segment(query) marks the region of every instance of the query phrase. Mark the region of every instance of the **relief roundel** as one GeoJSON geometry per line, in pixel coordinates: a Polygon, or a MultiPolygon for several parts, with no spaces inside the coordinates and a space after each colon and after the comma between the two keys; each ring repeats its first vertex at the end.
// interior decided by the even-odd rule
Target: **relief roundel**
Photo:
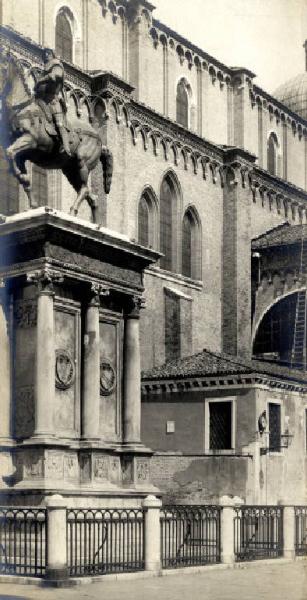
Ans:
{"type": "Polygon", "coordinates": [[[100,391],[101,395],[110,395],[113,391],[116,385],[116,374],[111,362],[106,360],[102,360],[100,364],[100,391]]]}
{"type": "Polygon", "coordinates": [[[65,390],[69,388],[73,383],[75,379],[75,367],[74,362],[70,354],[67,350],[63,349],[56,350],[55,367],[55,381],[57,389],[65,390]]]}

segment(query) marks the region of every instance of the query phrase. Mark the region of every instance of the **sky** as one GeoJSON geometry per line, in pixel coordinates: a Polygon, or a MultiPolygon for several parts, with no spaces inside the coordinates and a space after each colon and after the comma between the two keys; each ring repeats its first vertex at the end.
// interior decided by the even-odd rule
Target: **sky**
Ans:
{"type": "Polygon", "coordinates": [[[305,52],[302,46],[307,37],[307,0],[150,0],[156,7],[153,16],[228,66],[245,66],[257,75],[255,82],[271,94],[282,83],[305,70],[305,52]]]}

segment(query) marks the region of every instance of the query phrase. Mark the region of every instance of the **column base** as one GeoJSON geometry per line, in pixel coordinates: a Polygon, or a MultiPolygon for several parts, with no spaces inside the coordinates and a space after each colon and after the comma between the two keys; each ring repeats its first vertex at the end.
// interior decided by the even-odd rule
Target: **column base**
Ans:
{"type": "Polygon", "coordinates": [[[62,581],[68,579],[69,575],[69,572],[67,567],[55,568],[48,568],[48,566],[46,570],[45,579],[48,581],[54,581],[54,582],[58,581],[62,581]]]}

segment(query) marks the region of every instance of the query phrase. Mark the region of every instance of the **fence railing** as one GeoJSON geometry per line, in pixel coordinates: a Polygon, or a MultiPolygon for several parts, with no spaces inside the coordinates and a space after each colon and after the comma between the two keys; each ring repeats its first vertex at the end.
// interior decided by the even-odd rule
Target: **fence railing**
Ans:
{"type": "Polygon", "coordinates": [[[3,574],[37,576],[40,577],[44,576],[46,568],[47,550],[47,532],[46,509],[22,508],[10,508],[0,507],[0,573],[3,574]]]}
{"type": "Polygon", "coordinates": [[[70,576],[85,576],[101,574],[138,571],[144,569],[144,514],[142,509],[97,509],[93,510],[87,509],[68,509],[67,514],[67,545],[68,567],[70,576]]]}
{"type": "Polygon", "coordinates": [[[244,506],[246,507],[235,508],[234,531],[235,561],[245,561],[269,558],[276,558],[282,555],[283,549],[283,511],[282,507],[266,506],[244,506]]]}
{"type": "Polygon", "coordinates": [[[295,555],[307,555],[307,506],[301,507],[295,507],[295,555]]]}
{"type": "Polygon", "coordinates": [[[220,561],[220,508],[215,506],[165,506],[161,512],[160,525],[161,523],[161,556],[162,568],[176,568],[186,566],[204,565],[210,563],[216,563],[220,561]]]}

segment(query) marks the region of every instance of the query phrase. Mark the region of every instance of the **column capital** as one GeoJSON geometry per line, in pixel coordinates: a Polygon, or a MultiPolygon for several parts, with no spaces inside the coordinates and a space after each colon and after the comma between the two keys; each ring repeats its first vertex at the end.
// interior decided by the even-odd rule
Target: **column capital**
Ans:
{"type": "Polygon", "coordinates": [[[46,267],[46,268],[36,270],[27,274],[27,282],[36,284],[39,294],[54,295],[54,291],[53,287],[54,283],[63,283],[64,279],[63,275],[46,267]]]}
{"type": "Polygon", "coordinates": [[[128,301],[127,306],[125,313],[126,318],[131,318],[138,319],[140,316],[140,310],[144,309],[145,307],[145,298],[140,296],[130,296],[128,301]]]}
{"type": "Polygon", "coordinates": [[[109,296],[110,294],[110,289],[105,286],[105,285],[94,282],[92,282],[90,286],[90,299],[89,304],[92,306],[98,306],[99,308],[100,304],[101,298],[105,298],[109,296]]]}

